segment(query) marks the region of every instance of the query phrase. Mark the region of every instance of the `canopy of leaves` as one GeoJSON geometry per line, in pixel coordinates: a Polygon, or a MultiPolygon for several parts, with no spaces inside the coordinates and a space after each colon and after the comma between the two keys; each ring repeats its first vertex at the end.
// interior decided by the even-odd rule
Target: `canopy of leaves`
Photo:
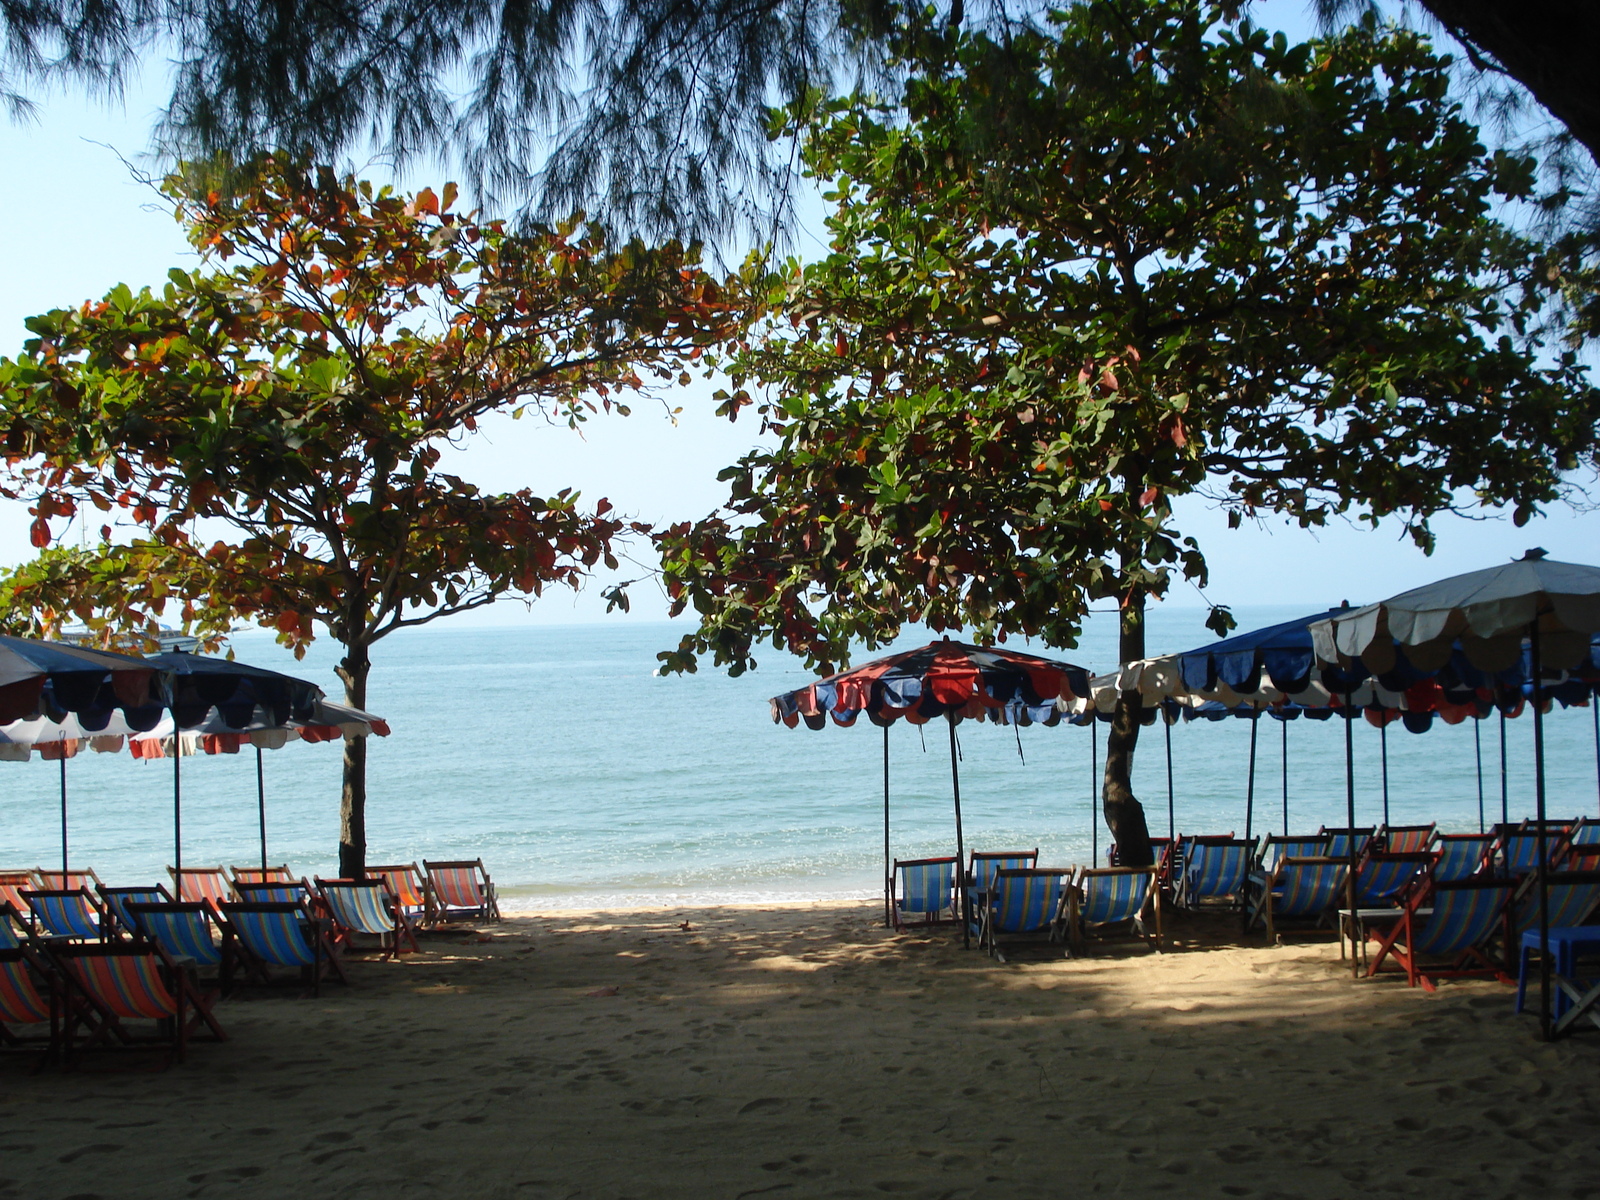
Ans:
{"type": "Polygon", "coordinates": [[[669,593],[701,623],[664,662],[691,670],[699,653],[741,670],[764,638],[825,669],[895,634],[903,621],[1033,635],[1071,646],[1088,598],[1161,593],[1176,574],[1204,583],[1202,549],[1173,525],[1171,498],[1199,493],[1227,506],[1233,521],[1278,512],[1311,527],[1335,517],[1400,517],[1426,548],[1430,515],[1464,506],[1508,505],[1521,521],[1563,493],[1563,473],[1593,462],[1600,397],[1569,349],[1539,344],[1540,316],[1563,281],[1540,259],[1544,248],[1493,219],[1493,205],[1531,194],[1535,163],[1485,149],[1448,94],[1446,67],[1419,35],[1366,22],[1313,45],[1292,45],[1216,8],[1175,0],[1066,8],[1048,33],[997,47],[979,35],[952,41],[949,56],[924,60],[897,107],[858,97],[794,110],[810,170],[833,185],[832,254],[771,281],[771,327],[739,361],[727,416],[753,404],[779,441],[731,467],[728,510],[660,538],[669,593]]]}
{"type": "Polygon", "coordinates": [[[453,210],[454,186],[404,197],[336,177],[269,165],[253,191],[234,200],[188,194],[172,182],[178,213],[208,267],[172,273],[162,294],[117,287],[101,301],[33,318],[26,355],[0,364],[8,488],[33,502],[35,546],[47,547],[64,519],[104,517],[97,551],[52,551],[7,579],[12,621],[58,619],[70,613],[96,626],[135,627],[178,602],[186,626],[214,634],[249,615],[301,652],[319,622],[347,648],[358,649],[396,629],[486,604],[508,590],[536,595],[552,582],[577,586],[596,563],[614,564],[613,544],[626,528],[604,499],[588,510],[569,489],[490,494],[439,468],[441,450],[491,413],[509,409],[574,424],[651,384],[675,381],[738,328],[735,307],[681,245],[609,247],[602,231],[575,222],[521,236],[453,210]],[[112,528],[115,521],[135,528],[131,545],[112,528]]]}

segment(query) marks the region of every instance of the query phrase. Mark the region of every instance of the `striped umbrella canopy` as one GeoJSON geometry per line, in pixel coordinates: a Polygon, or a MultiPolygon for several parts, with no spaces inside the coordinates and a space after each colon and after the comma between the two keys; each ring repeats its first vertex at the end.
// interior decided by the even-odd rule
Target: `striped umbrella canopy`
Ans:
{"type": "MultiPolygon", "coordinates": [[[[947,721],[949,736],[958,864],[964,859],[956,726],[961,720],[978,719],[1019,726],[1039,723],[1054,727],[1063,718],[1062,706],[1080,705],[1088,698],[1088,672],[1074,664],[998,647],[979,647],[945,638],[923,647],[870,662],[771,699],[772,719],[793,728],[803,721],[810,729],[822,729],[830,718],[840,726],[852,726],[864,711],[872,723],[883,727],[885,896],[885,924],[892,922],[894,880],[890,848],[888,727],[900,718],[919,725],[941,716],[947,721]]],[[[969,921],[962,913],[963,937],[969,941],[969,921]]],[[[968,890],[960,888],[964,904],[968,890]]]]}

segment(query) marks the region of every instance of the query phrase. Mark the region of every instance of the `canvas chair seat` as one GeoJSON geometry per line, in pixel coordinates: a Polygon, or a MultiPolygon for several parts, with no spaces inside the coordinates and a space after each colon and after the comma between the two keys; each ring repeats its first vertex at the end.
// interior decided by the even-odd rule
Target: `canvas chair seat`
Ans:
{"type": "Polygon", "coordinates": [[[1482,870],[1495,844],[1495,837],[1491,834],[1440,834],[1435,838],[1436,860],[1429,873],[1435,882],[1451,882],[1472,877],[1482,870]]]}
{"type": "Polygon", "coordinates": [[[1512,893],[1512,883],[1502,879],[1477,877],[1465,880],[1432,883],[1415,891],[1399,917],[1386,932],[1377,935],[1379,947],[1368,966],[1368,977],[1376,977],[1388,959],[1406,975],[1408,985],[1435,991],[1435,979],[1448,976],[1489,975],[1509,984],[1512,980],[1488,955],[1489,942],[1496,936],[1512,893]],[[1427,966],[1424,959],[1442,960],[1442,966],[1427,966]]]}
{"type": "Polygon", "coordinates": [[[1161,945],[1159,870],[1155,867],[1141,868],[1120,867],[1081,870],[1067,893],[1067,928],[1074,950],[1082,953],[1090,926],[1102,930],[1127,923],[1133,935],[1142,938],[1159,952],[1161,945]],[[1145,915],[1148,907],[1151,916],[1148,921],[1145,915]]]}
{"type": "Polygon", "coordinates": [[[1278,928],[1281,922],[1292,919],[1311,919],[1311,929],[1320,929],[1344,892],[1348,869],[1348,861],[1324,855],[1285,858],[1275,872],[1257,876],[1246,918],[1246,930],[1263,924],[1268,937],[1275,941],[1287,931],[1278,928]]]}
{"type": "Polygon", "coordinates": [[[1061,941],[1066,917],[1066,899],[1071,873],[1068,869],[1035,868],[997,869],[990,878],[979,915],[980,945],[999,961],[1006,961],[1000,940],[1045,940],[1053,943],[1061,941]]]}
{"type": "Polygon", "coordinates": [[[326,922],[313,916],[300,903],[262,903],[224,902],[220,908],[243,962],[259,982],[271,982],[271,967],[297,968],[303,981],[309,982],[313,995],[319,995],[321,982],[326,972],[331,971],[341,982],[348,983],[331,940],[326,922]]]}
{"type": "Polygon", "coordinates": [[[24,891],[22,895],[33,914],[35,927],[47,936],[83,941],[104,939],[110,931],[110,920],[102,904],[83,887],[70,890],[24,891]]]}
{"type": "Polygon", "coordinates": [[[69,984],[62,1041],[69,1061],[87,1047],[105,1043],[114,1037],[125,1046],[148,1044],[170,1045],[168,1063],[183,1060],[190,1036],[202,1026],[209,1028],[216,1041],[227,1041],[227,1035],[211,1010],[211,1001],[193,986],[185,973],[160,947],[152,944],[104,943],[52,946],[50,952],[69,984]],[[139,1036],[127,1027],[129,1021],[152,1022],[153,1032],[139,1036]]]}
{"type": "Polygon", "coordinates": [[[325,880],[317,878],[316,885],[330,912],[337,939],[342,934],[347,945],[349,935],[357,933],[379,937],[385,960],[403,952],[402,941],[408,941],[413,952],[419,949],[409,921],[382,880],[325,880]]]}
{"type": "Polygon", "coordinates": [[[960,861],[953,856],[893,861],[894,888],[891,915],[894,928],[905,929],[907,917],[918,917],[923,925],[958,919],[955,909],[955,874],[960,861]]]}
{"type": "Polygon", "coordinates": [[[495,889],[481,859],[449,861],[423,861],[434,908],[433,921],[442,921],[454,916],[478,916],[484,920],[501,920],[495,889]]]}

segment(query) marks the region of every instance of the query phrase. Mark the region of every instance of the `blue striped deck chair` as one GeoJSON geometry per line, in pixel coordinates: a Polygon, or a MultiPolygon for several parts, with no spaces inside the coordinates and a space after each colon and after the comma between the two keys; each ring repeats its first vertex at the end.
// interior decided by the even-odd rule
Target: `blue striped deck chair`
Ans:
{"type": "Polygon", "coordinates": [[[137,934],[137,928],[125,908],[129,902],[146,903],[169,902],[173,899],[163,884],[146,887],[100,887],[98,891],[118,933],[137,934]]]}
{"type": "Polygon", "coordinates": [[[1369,851],[1358,863],[1355,887],[1357,908],[1380,908],[1398,904],[1405,892],[1419,876],[1425,875],[1434,864],[1435,856],[1428,852],[1387,852],[1369,851]]]}
{"type": "MultiPolygon", "coordinates": [[[[1518,830],[1506,832],[1501,839],[1498,869],[1500,874],[1506,878],[1519,879],[1534,873],[1537,869],[1540,836],[1538,831],[1518,830]]],[[[1547,862],[1553,862],[1563,835],[1551,830],[1545,834],[1547,862]]]]}
{"type": "Polygon", "coordinates": [[[1375,835],[1375,840],[1381,841],[1385,852],[1393,854],[1407,854],[1425,851],[1429,846],[1436,831],[1436,824],[1431,823],[1423,825],[1381,825],[1375,835]]]}
{"type": "Polygon", "coordinates": [[[21,894],[33,912],[35,928],[44,936],[85,941],[102,941],[110,932],[111,921],[102,904],[85,888],[69,890],[51,890],[25,891],[21,894]]]}
{"type": "Polygon", "coordinates": [[[355,934],[378,936],[383,960],[403,953],[402,941],[409,941],[413,953],[419,949],[411,926],[394,896],[382,879],[355,880],[347,879],[324,880],[317,877],[315,883],[331,915],[335,941],[349,947],[355,934]]]}
{"type": "Polygon", "coordinates": [[[197,972],[203,969],[215,969],[221,992],[225,994],[231,987],[232,948],[230,935],[210,906],[201,902],[174,902],[168,901],[133,902],[128,903],[129,918],[140,937],[157,944],[174,961],[192,963],[197,972]]]}
{"type": "Polygon", "coordinates": [[[260,883],[241,882],[233,885],[235,894],[238,900],[245,903],[302,903],[311,898],[311,887],[303,880],[291,880],[260,883]]]}
{"type": "Polygon", "coordinates": [[[1006,962],[1000,939],[1061,941],[1071,871],[1065,869],[1028,867],[1016,869],[999,868],[990,875],[979,914],[980,946],[998,961],[1006,962]]]}
{"type": "Polygon", "coordinates": [[[1247,914],[1246,930],[1263,923],[1269,939],[1277,940],[1283,933],[1278,924],[1286,919],[1311,919],[1311,929],[1319,928],[1344,891],[1348,868],[1347,860],[1323,856],[1284,857],[1275,871],[1265,876],[1260,894],[1254,898],[1247,914]]]}
{"type": "Polygon", "coordinates": [[[170,1046],[168,1064],[182,1060],[190,1035],[204,1024],[218,1042],[228,1037],[212,1012],[210,1000],[199,993],[186,974],[159,946],[146,942],[114,942],[96,944],[53,945],[47,950],[67,981],[63,1043],[69,1064],[79,1050],[115,1039],[126,1046],[149,1044],[170,1046]],[[153,1032],[138,1035],[127,1027],[130,1021],[152,1021],[153,1032]],[[78,1026],[86,1029],[82,1044],[78,1045],[78,1026]]]}
{"type": "Polygon", "coordinates": [[[42,1045],[46,1052],[35,1068],[36,1072],[58,1055],[60,1040],[60,987],[53,971],[32,948],[26,946],[0,947],[0,1045],[15,1048],[25,1048],[42,1045]],[[16,1031],[21,1027],[47,1026],[46,1036],[23,1036],[16,1031]]]}
{"type": "Polygon", "coordinates": [[[1379,949],[1372,957],[1367,972],[1369,978],[1377,975],[1387,959],[1405,974],[1409,986],[1421,986],[1430,992],[1435,990],[1434,980],[1443,977],[1487,975],[1509,984],[1515,981],[1488,956],[1488,945],[1499,929],[1514,886],[1510,881],[1483,876],[1450,882],[1438,882],[1415,890],[1400,916],[1386,932],[1367,934],[1378,939],[1379,949]],[[1428,966],[1423,959],[1438,960],[1442,965],[1428,966]]]}
{"type": "Polygon", "coordinates": [[[333,947],[326,924],[308,913],[304,905],[297,903],[264,903],[222,902],[221,910],[242,961],[254,978],[261,982],[271,982],[270,967],[298,968],[303,981],[310,983],[313,996],[320,994],[320,985],[325,971],[330,969],[341,982],[348,983],[333,947]]]}
{"type": "Polygon", "coordinates": [[[14,905],[7,902],[0,902],[0,949],[15,949],[25,944],[31,936],[31,931],[14,905]]]}
{"type": "Polygon", "coordinates": [[[1453,882],[1479,874],[1492,852],[1496,839],[1492,834],[1441,834],[1436,837],[1434,847],[1438,857],[1430,873],[1435,882],[1453,882]]]}
{"type": "MultiPolygon", "coordinates": [[[[1552,928],[1584,925],[1600,903],[1600,872],[1552,871],[1547,875],[1549,896],[1548,900],[1549,924],[1552,928]]],[[[1536,875],[1530,875],[1519,883],[1509,912],[1507,960],[1514,956],[1522,934],[1527,930],[1539,928],[1539,898],[1536,875]]]]}
{"type": "Polygon", "coordinates": [[[1352,841],[1354,842],[1353,853],[1358,856],[1365,850],[1374,832],[1374,827],[1323,827],[1319,832],[1328,839],[1324,853],[1328,857],[1349,859],[1352,853],[1352,841]]]}
{"type": "Polygon", "coordinates": [[[1268,835],[1262,839],[1256,857],[1256,863],[1264,873],[1274,872],[1282,860],[1290,857],[1303,858],[1324,856],[1328,838],[1322,834],[1288,836],[1268,835]]]}
{"type": "Polygon", "coordinates": [[[1068,891],[1067,931],[1075,951],[1082,952],[1091,925],[1101,931],[1126,922],[1132,935],[1143,939],[1158,952],[1161,948],[1160,889],[1156,886],[1159,872],[1157,866],[1142,868],[1121,867],[1080,870],[1068,891]],[[1145,916],[1147,906],[1151,913],[1149,921],[1145,916]]]}
{"type": "Polygon", "coordinates": [[[960,861],[954,856],[893,861],[892,923],[895,929],[904,929],[908,923],[906,917],[918,917],[921,924],[933,924],[948,920],[958,920],[955,910],[955,874],[960,861]]]}
{"type": "Polygon", "coordinates": [[[1248,877],[1250,863],[1256,847],[1253,840],[1194,838],[1185,841],[1185,860],[1177,891],[1176,903],[1191,910],[1197,909],[1207,900],[1224,900],[1231,904],[1239,903],[1248,877]]]}
{"type": "Polygon", "coordinates": [[[996,871],[1003,869],[1025,869],[1034,867],[1037,863],[1038,849],[992,852],[971,851],[965,881],[966,913],[974,935],[981,935],[981,912],[986,894],[996,871]]]}

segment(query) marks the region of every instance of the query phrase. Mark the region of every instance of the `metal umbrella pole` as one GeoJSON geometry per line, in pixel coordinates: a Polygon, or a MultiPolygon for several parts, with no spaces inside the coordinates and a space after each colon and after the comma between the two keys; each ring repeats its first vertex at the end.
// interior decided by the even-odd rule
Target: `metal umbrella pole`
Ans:
{"type": "Polygon", "coordinates": [[[1502,708],[1499,712],[1500,742],[1500,769],[1502,824],[1509,824],[1506,725],[1506,714],[1502,708]]]}
{"type": "Polygon", "coordinates": [[[1479,827],[1480,834],[1485,832],[1485,814],[1483,773],[1481,751],[1481,717],[1474,720],[1474,735],[1479,827]]]}
{"type": "Polygon", "coordinates": [[[1287,838],[1289,825],[1288,804],[1288,771],[1287,748],[1287,730],[1289,722],[1286,716],[1280,723],[1281,731],[1282,806],[1283,834],[1287,838]]]}
{"type": "Polygon", "coordinates": [[[885,923],[887,928],[892,925],[893,911],[893,877],[890,847],[890,790],[889,771],[890,759],[889,736],[889,727],[886,723],[883,727],[883,815],[885,882],[885,923]]]}
{"type": "MultiPolygon", "coordinates": [[[[1530,647],[1532,687],[1535,773],[1535,798],[1538,844],[1537,885],[1539,893],[1540,969],[1540,1025],[1542,1038],[1547,1041],[1552,1038],[1551,1007],[1551,970],[1549,934],[1548,855],[1546,817],[1545,766],[1544,760],[1540,638],[1537,618],[1530,625],[1530,647]]],[[[1515,948],[1507,947],[1508,953],[1515,948]]]]}
{"type": "MultiPolygon", "coordinates": [[[[1596,754],[1597,795],[1600,795],[1600,689],[1597,689],[1591,699],[1590,705],[1593,719],[1596,754]]],[[[1597,816],[1600,816],[1600,807],[1597,807],[1597,816]]]]}
{"type": "Polygon", "coordinates": [[[1245,831],[1245,841],[1251,841],[1253,833],[1253,810],[1259,710],[1252,707],[1250,714],[1250,736],[1247,778],[1247,801],[1245,831]]]}
{"type": "Polygon", "coordinates": [[[255,746],[258,790],[258,803],[261,867],[264,873],[268,868],[268,862],[265,801],[264,792],[264,773],[261,746],[255,746]]]}
{"type": "Polygon", "coordinates": [[[1355,886],[1356,878],[1355,794],[1353,763],[1353,721],[1356,715],[1350,693],[1346,693],[1344,706],[1347,808],[1347,844],[1349,859],[1347,867],[1346,896],[1350,919],[1352,971],[1353,977],[1359,977],[1360,965],[1357,938],[1359,936],[1355,886]]]}
{"type": "Polygon", "coordinates": [[[68,861],[68,815],[66,758],[64,742],[60,747],[62,754],[59,760],[60,772],[60,804],[62,851],[62,887],[67,888],[66,874],[69,868],[68,861]]]}
{"type": "Polygon", "coordinates": [[[1380,726],[1380,745],[1383,815],[1383,821],[1385,828],[1390,824],[1389,803],[1389,780],[1387,762],[1387,719],[1384,724],[1380,726]]]}
{"type": "Polygon", "coordinates": [[[1091,822],[1091,866],[1098,866],[1098,818],[1096,800],[1096,795],[1099,779],[1097,752],[1097,720],[1091,711],[1090,727],[1091,731],[1091,779],[1090,800],[1091,822]]]}
{"type": "Polygon", "coordinates": [[[175,726],[173,735],[174,793],[175,883],[179,901],[183,900],[181,836],[181,732],[175,726]]]}
{"type": "MultiPolygon", "coordinates": [[[[958,854],[957,858],[958,874],[965,859],[960,799],[957,738],[956,731],[956,717],[953,709],[947,709],[946,713],[949,736],[950,756],[958,854]]],[[[966,889],[963,888],[962,918],[964,947],[970,948],[970,907],[966,898],[966,889]]]]}
{"type": "MultiPolygon", "coordinates": [[[[1162,718],[1165,729],[1166,765],[1169,819],[1169,842],[1175,842],[1175,797],[1173,779],[1173,765],[1171,735],[1172,723],[1166,719],[1167,715],[1163,708],[1162,718]]],[[[1597,741],[1597,755],[1600,755],[1600,741],[1597,741]]]]}

